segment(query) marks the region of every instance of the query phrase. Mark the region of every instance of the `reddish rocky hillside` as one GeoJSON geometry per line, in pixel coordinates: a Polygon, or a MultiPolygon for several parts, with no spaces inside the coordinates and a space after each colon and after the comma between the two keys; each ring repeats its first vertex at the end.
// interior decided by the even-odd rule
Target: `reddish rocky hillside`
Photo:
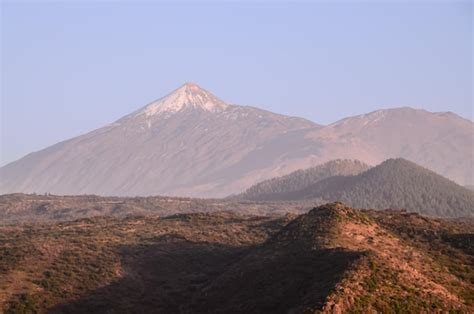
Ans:
{"type": "Polygon", "coordinates": [[[337,202],[316,208],[300,216],[269,217],[243,216],[228,212],[183,214],[162,218],[156,216],[116,218],[97,217],[58,223],[13,225],[0,227],[0,305],[7,313],[117,313],[130,312],[153,313],[247,313],[272,312],[276,313],[339,312],[416,312],[451,311],[470,312],[474,310],[473,286],[474,272],[473,243],[474,223],[468,220],[462,222],[428,218],[401,211],[358,211],[337,202]]]}

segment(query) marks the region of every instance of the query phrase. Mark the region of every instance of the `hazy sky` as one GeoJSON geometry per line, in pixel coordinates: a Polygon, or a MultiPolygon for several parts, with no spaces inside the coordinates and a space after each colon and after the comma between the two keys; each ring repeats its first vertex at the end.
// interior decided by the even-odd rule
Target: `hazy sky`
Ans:
{"type": "Polygon", "coordinates": [[[408,106],[435,111],[451,111],[473,120],[472,65],[473,9],[470,1],[374,2],[293,2],[281,3],[260,2],[254,5],[248,2],[192,4],[160,4],[156,2],[57,2],[2,2],[1,59],[1,140],[0,165],[12,161],[28,153],[107,124],[165,94],[187,81],[195,82],[228,102],[254,106],[285,114],[305,117],[319,123],[327,124],[347,116],[389,107],[408,106]]]}

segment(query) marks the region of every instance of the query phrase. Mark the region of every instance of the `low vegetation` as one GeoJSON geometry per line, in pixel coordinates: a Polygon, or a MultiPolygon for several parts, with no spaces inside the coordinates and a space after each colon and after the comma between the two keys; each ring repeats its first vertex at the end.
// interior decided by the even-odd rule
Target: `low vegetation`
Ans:
{"type": "Polygon", "coordinates": [[[376,211],[370,210],[360,211],[336,203],[318,207],[301,216],[289,215],[274,217],[243,215],[227,212],[180,214],[164,217],[154,215],[125,217],[92,217],[69,222],[4,225],[0,227],[0,307],[7,313],[73,313],[136,312],[151,313],[202,312],[243,313],[256,312],[295,313],[340,311],[345,312],[424,312],[439,311],[470,312],[474,311],[473,288],[473,244],[474,222],[468,220],[458,221],[428,218],[398,210],[376,211]]]}
{"type": "Polygon", "coordinates": [[[63,221],[68,221],[99,216],[122,217],[152,215],[167,216],[182,213],[198,213],[222,211],[234,211],[242,214],[263,215],[281,215],[289,212],[294,213],[301,213],[321,203],[314,200],[305,201],[275,202],[236,201],[230,200],[156,196],[150,197],[104,197],[92,195],[68,196],[25,194],[9,194],[0,196],[0,225],[16,223],[63,221]]]}

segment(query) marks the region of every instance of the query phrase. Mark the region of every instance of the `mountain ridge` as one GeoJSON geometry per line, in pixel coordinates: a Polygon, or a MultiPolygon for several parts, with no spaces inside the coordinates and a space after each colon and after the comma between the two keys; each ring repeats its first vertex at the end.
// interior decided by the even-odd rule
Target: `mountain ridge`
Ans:
{"type": "Polygon", "coordinates": [[[404,157],[436,171],[464,185],[474,184],[473,163],[469,149],[474,137],[473,123],[449,114],[435,114],[413,109],[398,109],[380,111],[367,121],[359,116],[346,118],[328,126],[321,126],[306,119],[281,115],[253,107],[231,105],[193,84],[185,84],[173,92],[106,126],[35,152],[0,168],[0,193],[14,193],[95,194],[125,196],[169,195],[197,197],[220,197],[241,192],[257,182],[304,168],[308,168],[335,159],[357,159],[370,165],[395,157],[404,157]],[[383,116],[384,123],[377,122],[377,115],[383,116]]]}

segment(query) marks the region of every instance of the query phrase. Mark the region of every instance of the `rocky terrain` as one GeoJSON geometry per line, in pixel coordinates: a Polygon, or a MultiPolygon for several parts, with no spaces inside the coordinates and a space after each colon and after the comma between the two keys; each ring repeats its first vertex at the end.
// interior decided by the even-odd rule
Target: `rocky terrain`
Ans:
{"type": "Polygon", "coordinates": [[[304,313],[319,311],[327,313],[364,312],[472,312],[474,308],[473,270],[474,266],[473,248],[474,226],[471,220],[457,221],[425,218],[417,214],[394,210],[385,211],[355,210],[337,202],[315,208],[305,214],[276,217],[249,216],[228,212],[181,214],[166,217],[96,217],[67,222],[0,226],[0,305],[6,313],[120,313],[129,312],[152,313],[247,313],[251,312],[304,313]]]}

